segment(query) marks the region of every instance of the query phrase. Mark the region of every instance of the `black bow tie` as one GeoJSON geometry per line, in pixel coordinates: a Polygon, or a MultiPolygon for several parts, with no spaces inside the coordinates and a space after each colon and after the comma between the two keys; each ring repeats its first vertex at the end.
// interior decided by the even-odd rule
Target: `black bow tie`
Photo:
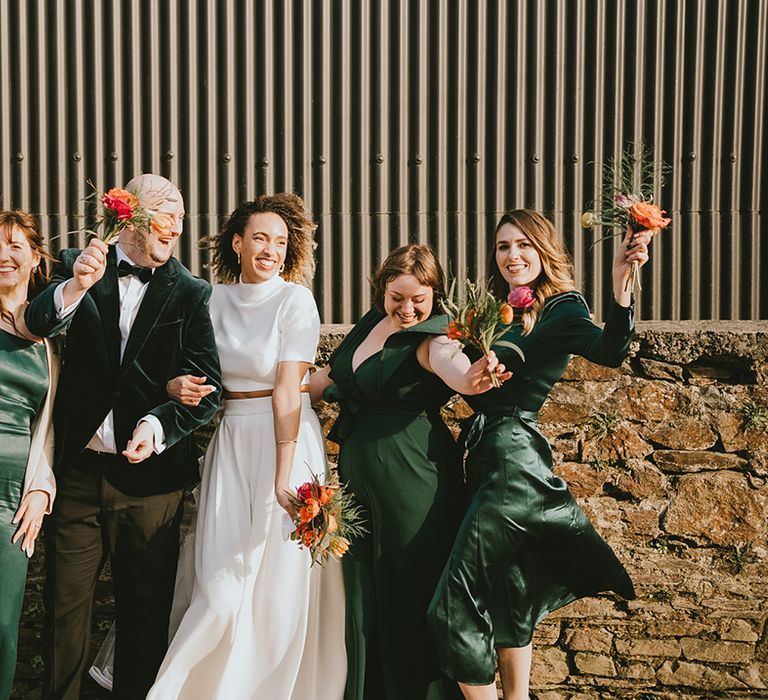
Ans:
{"type": "Polygon", "coordinates": [[[121,260],[118,265],[118,276],[121,277],[131,275],[136,276],[143,283],[147,283],[151,280],[153,273],[153,269],[135,266],[125,260],[121,260]]]}

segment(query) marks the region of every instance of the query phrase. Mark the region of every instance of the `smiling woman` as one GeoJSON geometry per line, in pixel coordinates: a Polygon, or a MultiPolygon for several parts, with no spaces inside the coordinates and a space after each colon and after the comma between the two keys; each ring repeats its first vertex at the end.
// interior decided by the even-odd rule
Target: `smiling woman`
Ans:
{"type": "Polygon", "coordinates": [[[1,211],[0,216],[0,443],[3,447],[0,451],[0,698],[9,697],[15,668],[18,625],[24,591],[28,558],[32,555],[45,513],[49,513],[55,493],[55,483],[51,467],[53,448],[50,412],[54,382],[51,373],[57,369],[46,345],[27,330],[23,316],[28,299],[45,281],[46,262],[51,259],[44,249],[36,221],[31,215],[18,211],[1,211]]]}

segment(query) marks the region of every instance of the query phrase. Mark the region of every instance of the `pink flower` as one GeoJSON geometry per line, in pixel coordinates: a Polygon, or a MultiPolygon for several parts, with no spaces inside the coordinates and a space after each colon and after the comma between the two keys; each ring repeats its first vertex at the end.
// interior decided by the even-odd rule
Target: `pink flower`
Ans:
{"type": "Polygon", "coordinates": [[[527,286],[520,286],[511,290],[508,296],[507,300],[512,307],[526,309],[532,306],[535,302],[535,296],[533,290],[527,286]]]}
{"type": "Polygon", "coordinates": [[[632,195],[628,195],[620,193],[615,198],[615,205],[623,209],[629,209],[633,204],[637,202],[637,198],[632,195]]]}

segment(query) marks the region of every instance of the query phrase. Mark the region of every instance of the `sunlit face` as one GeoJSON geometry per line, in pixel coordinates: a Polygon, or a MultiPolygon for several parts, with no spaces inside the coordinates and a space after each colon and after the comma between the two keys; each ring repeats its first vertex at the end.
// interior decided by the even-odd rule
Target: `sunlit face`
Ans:
{"type": "Polygon", "coordinates": [[[434,298],[434,292],[432,287],[421,284],[415,276],[407,274],[397,276],[386,284],[384,296],[384,310],[395,328],[401,329],[412,326],[428,318],[432,310],[434,298]]]}
{"type": "Polygon", "coordinates": [[[502,277],[507,281],[511,289],[522,286],[531,286],[538,278],[542,271],[542,264],[540,255],[531,242],[517,227],[509,223],[505,223],[497,230],[495,248],[495,260],[502,277]]]}
{"type": "Polygon", "coordinates": [[[185,211],[183,201],[180,195],[176,194],[173,197],[163,200],[152,212],[155,217],[148,230],[143,230],[127,228],[120,232],[119,242],[121,246],[132,260],[139,266],[154,268],[161,266],[171,257],[177,241],[182,231],[185,211]]]}
{"type": "Polygon", "coordinates": [[[5,292],[28,285],[33,271],[40,263],[40,254],[33,250],[26,236],[18,227],[14,226],[10,230],[0,231],[0,291],[5,292]]]}
{"type": "Polygon", "coordinates": [[[233,238],[232,247],[241,257],[241,275],[243,283],[258,283],[268,281],[277,275],[285,261],[288,248],[288,228],[281,216],[271,212],[252,214],[242,234],[235,234],[233,238]]]}

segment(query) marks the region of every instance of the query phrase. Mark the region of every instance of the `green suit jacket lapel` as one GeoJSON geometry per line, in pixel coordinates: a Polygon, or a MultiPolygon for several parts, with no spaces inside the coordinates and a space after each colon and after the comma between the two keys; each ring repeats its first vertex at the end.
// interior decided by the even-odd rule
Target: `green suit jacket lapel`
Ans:
{"type": "Polygon", "coordinates": [[[119,300],[118,279],[115,247],[110,245],[107,257],[107,262],[103,278],[93,288],[93,298],[98,308],[103,330],[107,355],[110,367],[113,373],[117,372],[120,362],[119,300]]]}
{"type": "Polygon", "coordinates": [[[168,262],[156,269],[146,291],[131,329],[121,363],[122,371],[126,370],[137,356],[171,298],[173,290],[178,281],[180,273],[180,264],[172,257],[168,262]]]}

